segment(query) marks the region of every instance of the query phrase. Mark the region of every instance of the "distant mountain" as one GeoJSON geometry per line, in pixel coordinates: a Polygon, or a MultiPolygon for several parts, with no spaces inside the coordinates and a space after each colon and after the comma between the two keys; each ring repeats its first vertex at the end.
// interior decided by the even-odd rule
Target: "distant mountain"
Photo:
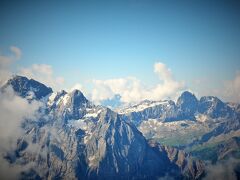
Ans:
{"type": "MultiPolygon", "coordinates": [[[[22,137],[19,137],[17,147],[14,151],[7,152],[4,158],[10,162],[12,166],[17,165],[29,168],[22,168],[21,178],[24,179],[126,179],[158,179],[161,177],[165,177],[177,179],[200,179],[204,174],[204,165],[201,161],[192,159],[190,155],[181,150],[166,146],[161,145],[153,141],[148,142],[142,134],[130,120],[126,120],[126,116],[121,115],[103,106],[97,106],[86,99],[82,92],[75,90],[68,93],[64,91],[54,92],[49,88],[39,82],[18,76],[8,81],[9,82],[1,89],[6,90],[6,86],[11,86],[15,92],[23,98],[27,98],[29,93],[33,93],[36,100],[42,100],[44,110],[39,111],[38,119],[28,119],[23,122],[22,126],[24,133],[22,137]]],[[[176,116],[166,111],[174,107],[173,112],[175,113],[175,107],[174,102],[170,101],[163,102],[145,102],[146,105],[157,103],[158,110],[154,111],[149,110],[145,113],[155,113],[151,117],[166,112],[161,118],[176,116]]]]}
{"type": "Polygon", "coordinates": [[[118,110],[118,112],[129,119],[137,125],[141,122],[145,120],[152,119],[158,119],[158,121],[166,122],[170,121],[189,120],[196,120],[196,116],[201,115],[207,116],[212,119],[221,118],[230,118],[234,117],[236,113],[234,111],[227,103],[224,103],[216,97],[211,96],[207,96],[203,97],[198,101],[194,94],[193,94],[185,90],[178,99],[176,104],[173,100],[157,101],[149,101],[147,100],[135,105],[118,110]]]}
{"type": "MultiPolygon", "coordinates": [[[[233,151],[238,153],[239,148],[234,141],[240,137],[240,104],[232,103],[224,103],[219,98],[212,96],[207,96],[201,97],[199,101],[192,93],[186,91],[181,94],[176,103],[170,100],[164,101],[145,101],[135,105],[119,110],[119,113],[127,120],[135,124],[147,139],[154,140],[162,144],[180,148],[183,149],[196,157],[205,160],[210,160],[214,162],[221,160],[226,154],[222,152],[230,152],[227,147],[232,148],[231,152],[233,151]]],[[[240,155],[236,157],[240,159],[240,155]]]]}
{"type": "Polygon", "coordinates": [[[109,99],[104,100],[99,103],[103,106],[104,106],[115,109],[116,108],[121,107],[122,103],[121,100],[121,96],[119,94],[115,94],[117,95],[114,95],[114,97],[109,99]]]}
{"type": "Polygon", "coordinates": [[[227,104],[222,102],[221,100],[216,97],[210,96],[206,96],[208,97],[201,97],[201,98],[198,104],[198,112],[201,114],[207,115],[212,118],[229,118],[233,117],[234,112],[233,112],[232,108],[230,108],[227,104]]]}
{"type": "Polygon", "coordinates": [[[138,104],[119,110],[118,113],[122,115],[125,119],[129,120],[135,124],[135,125],[139,125],[142,121],[150,119],[157,119],[160,121],[173,121],[177,119],[178,117],[178,112],[177,107],[174,102],[174,101],[169,100],[161,101],[150,101],[146,100],[144,101],[143,101],[138,104]]]}
{"type": "Polygon", "coordinates": [[[195,113],[197,112],[198,108],[198,101],[194,94],[191,93],[187,91],[186,91],[181,94],[181,95],[178,99],[176,104],[178,108],[179,119],[188,119],[195,120],[195,113]]]}

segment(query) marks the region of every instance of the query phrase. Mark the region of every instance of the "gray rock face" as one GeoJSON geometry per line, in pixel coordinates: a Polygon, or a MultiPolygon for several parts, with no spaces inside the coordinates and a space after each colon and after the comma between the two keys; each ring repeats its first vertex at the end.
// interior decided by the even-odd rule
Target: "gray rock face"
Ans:
{"type": "Polygon", "coordinates": [[[122,119],[120,115],[107,108],[91,104],[80,91],[75,91],[68,93],[63,91],[51,95],[46,103],[46,111],[39,112],[39,120],[27,120],[23,123],[24,133],[23,137],[19,137],[17,148],[14,152],[9,152],[5,158],[11,163],[20,165],[27,168],[23,168],[21,178],[26,179],[125,179],[156,179],[167,176],[177,179],[182,179],[187,178],[194,179],[199,177],[203,172],[203,168],[195,168],[201,166],[201,161],[190,161],[188,156],[182,152],[178,152],[177,156],[170,150],[159,145],[154,146],[148,143],[141,133],[137,129],[134,125],[122,119]],[[187,167],[185,164],[186,159],[187,167]]]}
{"type": "Polygon", "coordinates": [[[172,164],[174,164],[179,170],[185,179],[199,179],[204,176],[204,166],[202,162],[198,160],[193,160],[190,155],[186,153],[182,150],[179,150],[175,148],[167,146],[163,146],[157,143],[150,141],[149,143],[151,147],[157,148],[159,151],[160,152],[166,154],[172,164]]]}
{"type": "Polygon", "coordinates": [[[183,92],[179,98],[178,97],[177,103],[179,114],[180,117],[181,115],[181,119],[191,119],[195,120],[195,119],[194,115],[198,109],[198,101],[194,94],[191,93],[187,91],[183,92]]]}
{"type": "Polygon", "coordinates": [[[168,174],[174,177],[180,178],[184,177],[181,173],[182,171],[173,163],[169,159],[166,153],[161,152],[148,145],[145,139],[139,131],[133,126],[121,120],[119,115],[108,109],[101,114],[99,123],[92,136],[86,145],[89,169],[88,173],[88,177],[92,178],[109,179],[115,178],[120,179],[145,179],[149,178],[154,179],[164,176],[168,174]]]}

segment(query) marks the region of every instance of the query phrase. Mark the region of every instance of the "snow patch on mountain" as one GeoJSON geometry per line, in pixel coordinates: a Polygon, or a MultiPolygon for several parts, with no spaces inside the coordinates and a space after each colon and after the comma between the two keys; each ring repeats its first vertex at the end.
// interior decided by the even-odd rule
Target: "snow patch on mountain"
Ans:
{"type": "Polygon", "coordinates": [[[133,112],[139,112],[144,110],[145,109],[156,106],[161,105],[165,105],[163,106],[169,107],[170,105],[168,101],[167,100],[163,101],[152,101],[144,100],[146,101],[142,101],[141,103],[134,105],[130,107],[125,108],[118,111],[119,114],[125,114],[133,112]]]}

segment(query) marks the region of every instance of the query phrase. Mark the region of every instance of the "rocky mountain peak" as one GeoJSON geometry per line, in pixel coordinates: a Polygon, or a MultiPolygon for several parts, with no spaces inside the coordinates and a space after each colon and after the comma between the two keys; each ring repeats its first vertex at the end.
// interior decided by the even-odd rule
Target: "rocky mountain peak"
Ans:
{"type": "Polygon", "coordinates": [[[212,96],[203,96],[205,97],[201,97],[200,102],[199,100],[198,111],[199,113],[206,114],[213,118],[226,117],[227,117],[233,116],[233,110],[226,104],[216,97],[212,96]]]}
{"type": "Polygon", "coordinates": [[[179,110],[181,113],[182,118],[194,118],[194,114],[197,110],[198,106],[198,101],[194,94],[191,93],[187,91],[186,91],[182,93],[180,97],[179,97],[177,101],[177,105],[179,109],[179,110]]]}
{"type": "Polygon", "coordinates": [[[186,104],[189,102],[194,102],[194,103],[198,102],[197,98],[196,97],[194,94],[188,91],[184,91],[180,96],[177,101],[177,105],[186,104]]]}
{"type": "Polygon", "coordinates": [[[15,92],[20,96],[26,98],[24,97],[28,97],[30,99],[36,99],[38,100],[48,95],[53,92],[51,88],[46,86],[43,84],[35,80],[26,78],[26,77],[15,75],[17,76],[15,76],[7,81],[7,82],[3,87],[3,89],[9,87],[9,86],[12,87],[15,92]]]}
{"type": "Polygon", "coordinates": [[[75,90],[69,93],[70,98],[69,101],[72,105],[74,107],[78,107],[87,105],[89,102],[80,90],[75,90]]]}

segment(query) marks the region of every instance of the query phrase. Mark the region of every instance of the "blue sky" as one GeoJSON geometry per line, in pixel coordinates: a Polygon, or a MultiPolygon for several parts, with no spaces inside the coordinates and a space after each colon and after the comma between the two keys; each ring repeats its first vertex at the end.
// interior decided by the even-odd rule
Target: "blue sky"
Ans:
{"type": "Polygon", "coordinates": [[[240,1],[210,1],[204,0],[174,1],[140,0],[118,1],[99,1],[87,0],[85,1],[1,1],[0,5],[0,52],[7,54],[10,46],[15,46],[21,49],[23,56],[11,67],[17,72],[18,67],[28,67],[34,64],[47,64],[52,67],[56,76],[62,76],[65,80],[65,85],[70,86],[76,82],[88,86],[92,79],[98,79],[103,80],[128,77],[135,77],[148,86],[153,86],[160,80],[153,72],[154,63],[161,62],[167,65],[177,81],[184,81],[186,88],[196,91],[200,94],[204,94],[207,89],[210,95],[214,89],[220,88],[225,81],[233,80],[240,69],[240,1]]]}

